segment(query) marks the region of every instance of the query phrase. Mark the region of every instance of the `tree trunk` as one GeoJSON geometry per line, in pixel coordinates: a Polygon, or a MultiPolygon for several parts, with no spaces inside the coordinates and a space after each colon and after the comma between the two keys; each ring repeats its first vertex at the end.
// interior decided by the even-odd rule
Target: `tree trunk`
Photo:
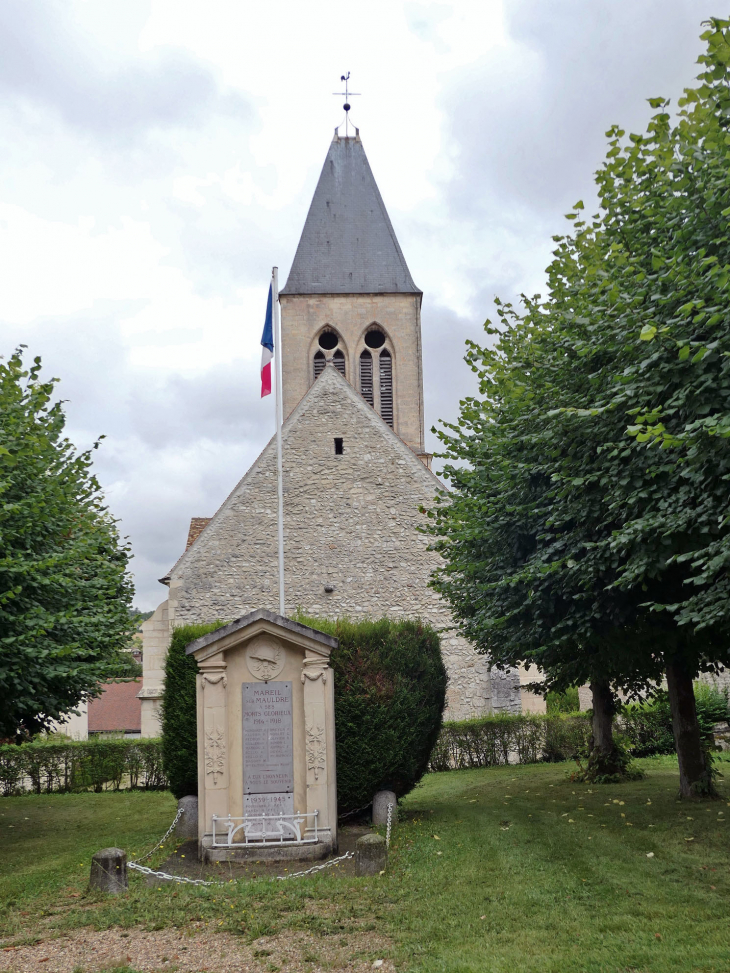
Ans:
{"type": "Polygon", "coordinates": [[[668,664],[666,672],[675,744],[679,763],[680,785],[680,796],[684,798],[697,798],[705,796],[717,796],[712,782],[711,770],[702,741],[697,715],[692,676],[681,664],[668,664]]]}
{"type": "Polygon", "coordinates": [[[608,780],[617,780],[626,778],[628,771],[628,761],[623,750],[616,746],[613,735],[613,719],[616,707],[614,695],[608,682],[599,680],[595,680],[590,683],[593,705],[591,751],[584,777],[586,781],[606,782],[608,780]]]}
{"type": "Polygon", "coordinates": [[[593,706],[592,726],[593,744],[592,749],[600,754],[600,759],[610,759],[614,749],[613,732],[613,718],[615,710],[613,694],[607,682],[594,681],[590,684],[593,706]]]}

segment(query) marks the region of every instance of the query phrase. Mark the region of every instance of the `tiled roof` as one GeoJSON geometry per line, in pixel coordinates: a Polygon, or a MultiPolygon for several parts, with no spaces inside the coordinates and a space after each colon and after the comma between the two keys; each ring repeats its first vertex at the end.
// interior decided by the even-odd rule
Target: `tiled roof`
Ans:
{"type": "Polygon", "coordinates": [[[410,274],[359,137],[341,138],[336,134],[328,153],[313,198],[287,282],[281,294],[388,293],[420,293],[410,274]]]}
{"type": "Polygon", "coordinates": [[[193,517],[191,519],[187,541],[185,550],[187,551],[210,521],[212,518],[207,517],[193,517]]]}
{"type": "Polygon", "coordinates": [[[88,710],[88,729],[90,733],[99,732],[141,732],[141,701],[135,696],[142,687],[141,680],[138,679],[130,682],[110,683],[106,685],[101,696],[89,701],[88,710]]]}

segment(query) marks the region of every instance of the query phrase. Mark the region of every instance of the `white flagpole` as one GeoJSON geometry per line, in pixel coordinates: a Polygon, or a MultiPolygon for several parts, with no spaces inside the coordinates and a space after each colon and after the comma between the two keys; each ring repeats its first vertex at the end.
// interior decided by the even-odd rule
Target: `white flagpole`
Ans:
{"type": "Polygon", "coordinates": [[[280,312],[278,290],[278,267],[273,267],[272,272],[272,303],[274,330],[274,363],[276,379],[276,421],[277,455],[278,530],[278,562],[279,584],[279,612],[280,616],[285,616],[284,569],[283,503],[282,423],[283,403],[282,374],[282,353],[280,312]]]}

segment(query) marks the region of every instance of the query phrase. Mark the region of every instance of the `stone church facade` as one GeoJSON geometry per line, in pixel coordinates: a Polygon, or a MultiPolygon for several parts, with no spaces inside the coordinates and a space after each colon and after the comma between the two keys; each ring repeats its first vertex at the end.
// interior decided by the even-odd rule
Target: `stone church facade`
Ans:
{"type": "MultiPolygon", "coordinates": [[[[449,676],[446,718],[461,719],[494,711],[521,711],[519,675],[491,671],[487,661],[454,631],[447,607],[427,584],[440,559],[419,529],[424,519],[418,508],[431,505],[441,484],[430,470],[430,456],[425,453],[420,313],[422,294],[412,280],[358,136],[345,139],[334,136],[281,300],[284,423],[282,431],[284,483],[284,564],[287,613],[325,616],[419,618],[441,630],[444,659],[449,676]]],[[[164,580],[170,595],[142,627],[144,649],[142,703],[142,735],[157,736],[165,657],[172,627],[190,622],[231,620],[260,608],[278,611],[276,447],[272,440],[212,519],[194,518],[188,548],[164,580]]]]}

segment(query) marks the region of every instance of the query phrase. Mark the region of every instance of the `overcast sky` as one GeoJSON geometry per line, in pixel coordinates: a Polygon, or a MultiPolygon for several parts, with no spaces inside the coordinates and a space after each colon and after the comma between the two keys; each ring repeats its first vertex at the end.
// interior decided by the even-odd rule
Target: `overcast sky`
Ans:
{"type": "Polygon", "coordinates": [[[462,360],[465,338],[478,338],[496,294],[505,299],[541,289],[554,235],[565,231],[563,215],[577,199],[592,200],[592,175],[605,154],[605,131],[614,121],[635,132],[647,124],[649,96],[677,97],[695,76],[702,19],[727,12],[700,0],[461,0],[453,4],[371,0],[367,3],[210,0],[3,0],[0,4],[0,354],[23,342],[61,382],[72,439],[80,448],[107,434],[95,466],[110,503],[133,547],[138,607],[152,609],[167,595],[156,579],[166,574],[184,547],[190,516],[211,516],[273,432],[273,400],[259,400],[260,341],[270,269],[276,263],[284,282],[334,127],[343,119],[340,75],[351,70],[353,117],[414,278],[423,291],[426,425],[457,416],[459,398],[472,390],[471,374],[462,360]]]}

